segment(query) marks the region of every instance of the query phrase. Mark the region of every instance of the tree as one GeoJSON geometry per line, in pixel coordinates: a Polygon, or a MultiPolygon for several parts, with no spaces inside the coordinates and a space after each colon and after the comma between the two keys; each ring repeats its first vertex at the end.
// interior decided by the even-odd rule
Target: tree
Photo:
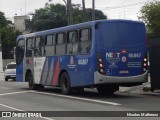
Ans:
{"type": "Polygon", "coordinates": [[[7,25],[7,20],[4,15],[4,13],[0,11],[0,28],[1,28],[7,25]]]}
{"type": "MultiPolygon", "coordinates": [[[[56,28],[60,27],[67,26],[66,6],[59,4],[46,4],[44,8],[38,9],[37,9],[33,15],[33,18],[30,20],[26,20],[25,23],[27,30],[28,30],[32,32],[44,30],[56,28]]],[[[74,4],[72,5],[73,9],[73,24],[75,24],[83,22],[82,14],[82,10],[80,5],[78,4],[74,4]]],[[[107,18],[103,13],[102,11],[96,10],[95,11],[96,19],[105,19],[107,18]]],[[[90,9],[86,9],[86,21],[91,21],[92,10],[90,9]]]]}
{"type": "Polygon", "coordinates": [[[63,5],[59,4],[53,5],[55,4],[46,4],[44,8],[38,9],[37,9],[33,15],[33,16],[32,20],[27,20],[25,21],[26,29],[31,31],[31,32],[44,30],[54,28],[65,26],[67,25],[66,11],[66,7],[63,5]]]}
{"type": "MultiPolygon", "coordinates": [[[[74,24],[82,23],[83,21],[82,12],[83,12],[81,8],[80,4],[73,4],[73,18],[74,24]]],[[[98,10],[95,10],[95,12],[96,20],[103,19],[107,19],[107,18],[102,11],[98,10]]],[[[88,22],[86,21],[91,21],[92,19],[92,9],[88,8],[85,10],[86,12],[85,16],[86,14],[85,18],[86,16],[86,20],[84,21],[88,22]]]]}
{"type": "Polygon", "coordinates": [[[13,53],[12,53],[14,49],[14,47],[16,44],[16,38],[18,34],[19,36],[19,31],[16,31],[11,27],[8,25],[12,22],[10,21],[9,21],[5,18],[4,13],[0,11],[0,34],[1,38],[2,50],[3,55],[2,58],[5,59],[13,58],[13,53]]]}
{"type": "Polygon", "coordinates": [[[19,31],[15,31],[12,27],[6,26],[0,29],[1,38],[2,42],[1,40],[2,44],[2,54],[3,52],[2,57],[4,59],[13,59],[13,56],[14,48],[16,45],[16,39],[19,34],[19,31]]]}
{"type": "Polygon", "coordinates": [[[147,32],[156,33],[160,33],[160,1],[155,1],[148,3],[143,6],[140,11],[141,15],[139,18],[144,21],[147,27],[147,32]]]}

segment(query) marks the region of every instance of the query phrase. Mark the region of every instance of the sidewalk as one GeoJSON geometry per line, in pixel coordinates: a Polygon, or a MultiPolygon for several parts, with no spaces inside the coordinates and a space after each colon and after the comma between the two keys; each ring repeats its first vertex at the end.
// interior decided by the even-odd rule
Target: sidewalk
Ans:
{"type": "Polygon", "coordinates": [[[122,92],[131,93],[138,94],[142,94],[148,92],[152,91],[151,90],[150,77],[149,75],[148,80],[148,82],[142,84],[142,85],[130,87],[120,87],[120,91],[122,92]]]}
{"type": "Polygon", "coordinates": [[[152,83],[148,82],[149,83],[144,86],[143,87],[143,91],[146,92],[144,91],[148,92],[146,91],[151,91],[151,84],[152,83]]]}

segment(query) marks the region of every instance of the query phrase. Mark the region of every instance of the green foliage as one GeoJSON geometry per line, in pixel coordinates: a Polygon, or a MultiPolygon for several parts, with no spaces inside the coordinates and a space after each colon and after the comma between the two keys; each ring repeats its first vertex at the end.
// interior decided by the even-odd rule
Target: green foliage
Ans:
{"type": "MultiPolygon", "coordinates": [[[[79,4],[75,5],[73,5],[73,20],[74,24],[82,23],[83,21],[83,15],[82,17],[83,12],[79,4]]],[[[88,21],[92,21],[92,9],[88,8],[85,10],[85,21],[87,22],[88,21]]],[[[107,18],[102,11],[98,10],[95,10],[95,14],[96,18],[94,19],[98,20],[103,19],[107,19],[107,18]]]]}
{"type": "MultiPolygon", "coordinates": [[[[44,30],[56,28],[60,27],[67,26],[66,6],[59,4],[46,4],[44,8],[38,9],[37,9],[33,15],[33,16],[32,20],[27,20],[25,21],[26,29],[31,31],[32,32],[44,30]]],[[[82,11],[81,6],[78,4],[74,4],[73,6],[72,4],[73,10],[73,24],[75,24],[83,22],[82,11]]],[[[105,19],[107,18],[103,13],[102,11],[96,10],[95,9],[95,13],[96,19],[105,19]]],[[[92,11],[91,9],[86,9],[86,21],[91,21],[92,11]]]]}
{"type": "Polygon", "coordinates": [[[16,38],[19,33],[19,32],[14,30],[13,28],[8,26],[9,23],[10,25],[11,21],[7,21],[7,19],[5,17],[3,12],[0,12],[0,33],[2,48],[2,54],[3,52],[2,56],[3,54],[2,58],[5,59],[13,58],[13,53],[14,47],[16,44],[16,38]]]}
{"type": "Polygon", "coordinates": [[[7,20],[4,15],[4,13],[0,11],[0,28],[1,28],[7,25],[7,20]]]}
{"type": "Polygon", "coordinates": [[[159,33],[160,31],[160,1],[154,1],[149,3],[148,3],[143,6],[140,11],[141,12],[141,16],[139,18],[143,20],[146,24],[147,28],[147,31],[153,33],[159,33]]]}
{"type": "Polygon", "coordinates": [[[26,20],[25,23],[27,30],[30,30],[31,32],[43,30],[48,29],[59,27],[65,26],[67,25],[66,10],[65,6],[64,6],[60,4],[55,4],[57,5],[52,4],[48,4],[50,5],[46,5],[44,8],[38,9],[36,10],[34,15],[33,16],[32,20],[26,20]]]}
{"type": "Polygon", "coordinates": [[[6,26],[0,29],[1,38],[2,46],[2,54],[3,52],[2,56],[3,54],[2,58],[5,59],[13,59],[13,54],[14,48],[16,45],[16,39],[19,34],[19,31],[15,31],[12,27],[6,26]]]}

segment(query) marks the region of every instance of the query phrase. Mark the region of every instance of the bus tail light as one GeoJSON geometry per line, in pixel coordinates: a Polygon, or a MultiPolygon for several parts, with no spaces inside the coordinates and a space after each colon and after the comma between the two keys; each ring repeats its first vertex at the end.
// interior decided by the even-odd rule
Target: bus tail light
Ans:
{"type": "Polygon", "coordinates": [[[145,73],[147,71],[148,65],[147,66],[148,62],[147,64],[148,61],[146,57],[143,59],[142,68],[142,73],[145,73]]]}
{"type": "Polygon", "coordinates": [[[104,64],[104,62],[100,54],[97,54],[97,60],[98,72],[103,75],[106,75],[104,64]]]}
{"type": "Polygon", "coordinates": [[[125,50],[120,51],[123,53],[124,53],[128,52],[125,50]]]}

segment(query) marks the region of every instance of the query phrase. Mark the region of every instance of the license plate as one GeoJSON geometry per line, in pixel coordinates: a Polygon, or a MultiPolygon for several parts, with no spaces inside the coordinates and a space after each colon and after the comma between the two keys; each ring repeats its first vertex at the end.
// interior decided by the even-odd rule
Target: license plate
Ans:
{"type": "Polygon", "coordinates": [[[127,70],[122,70],[118,72],[121,74],[126,74],[130,72],[127,70]]]}

